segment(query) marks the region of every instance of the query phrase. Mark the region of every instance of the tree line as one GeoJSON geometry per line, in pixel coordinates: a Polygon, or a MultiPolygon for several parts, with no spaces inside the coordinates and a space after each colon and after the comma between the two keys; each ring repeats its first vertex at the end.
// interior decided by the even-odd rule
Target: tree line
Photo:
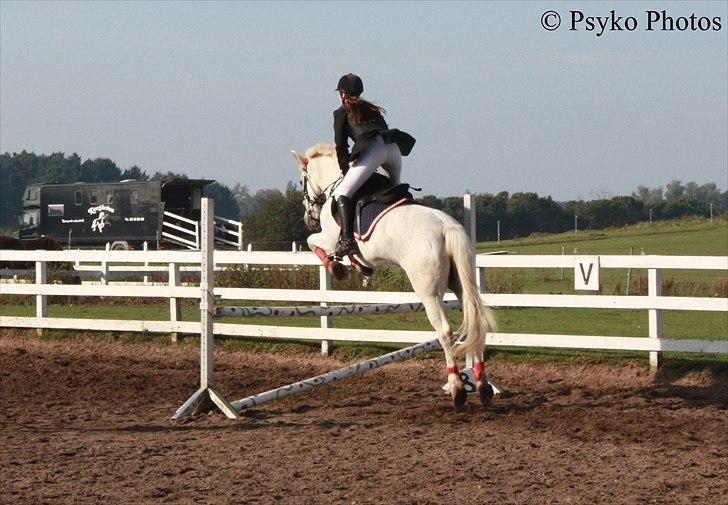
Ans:
{"type": "MultiPolygon", "coordinates": [[[[549,196],[543,197],[533,192],[474,193],[476,209],[476,232],[478,241],[495,240],[500,220],[500,239],[528,236],[533,233],[555,233],[573,229],[576,218],[579,229],[600,229],[637,223],[641,221],[673,219],[688,216],[703,216],[723,214],[728,210],[728,190],[722,192],[715,183],[698,184],[691,181],[684,184],[675,180],[667,183],[664,189],[640,186],[630,196],[556,202],[549,196]]],[[[108,158],[82,159],[76,154],[66,155],[60,152],[47,155],[24,152],[0,155],[0,227],[13,230],[22,211],[22,197],[25,187],[32,183],[116,182],[127,179],[142,181],[168,180],[176,178],[187,179],[185,174],[173,172],[155,172],[150,175],[136,165],[123,170],[108,158]]],[[[215,198],[216,215],[243,221],[245,242],[253,242],[257,249],[283,249],[293,241],[304,242],[309,233],[303,223],[302,193],[297,184],[290,181],[286,190],[262,189],[252,193],[246,185],[237,184],[232,187],[215,181],[204,188],[203,195],[215,198]]],[[[463,223],[463,196],[440,197],[427,195],[416,199],[421,203],[444,211],[463,223]]]]}
{"type": "MultiPolygon", "coordinates": [[[[96,183],[117,182],[128,179],[140,181],[161,181],[175,179],[188,179],[187,175],[171,171],[148,173],[136,165],[123,170],[113,161],[107,158],[99,158],[83,160],[76,154],[67,155],[61,152],[46,155],[23,151],[19,153],[5,153],[0,156],[0,228],[13,228],[17,226],[18,218],[22,212],[22,197],[25,187],[32,183],[58,184],[79,182],[96,183]]],[[[281,194],[279,190],[262,190],[252,196],[246,186],[237,185],[232,188],[217,182],[204,187],[204,196],[214,197],[216,201],[216,215],[238,220],[242,214],[253,214],[271,192],[281,194]]]]}
{"type": "MultiPolygon", "coordinates": [[[[575,225],[580,229],[599,229],[624,226],[650,220],[666,220],[691,216],[710,216],[711,208],[714,215],[725,214],[728,209],[728,191],[721,191],[714,182],[701,185],[691,181],[684,185],[679,181],[669,181],[665,189],[640,187],[630,195],[596,199],[587,201],[579,200],[556,202],[550,196],[542,197],[532,192],[474,194],[476,210],[476,234],[478,242],[498,239],[498,221],[500,221],[500,239],[523,237],[536,233],[557,233],[574,229],[575,225]]],[[[429,195],[418,200],[429,206],[440,209],[463,222],[463,212],[462,196],[441,198],[429,195]]]]}

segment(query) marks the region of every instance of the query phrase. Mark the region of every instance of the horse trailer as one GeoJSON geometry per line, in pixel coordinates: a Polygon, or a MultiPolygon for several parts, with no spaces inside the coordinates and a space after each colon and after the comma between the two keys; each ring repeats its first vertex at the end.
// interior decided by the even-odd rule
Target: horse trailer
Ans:
{"type": "MultiPolygon", "coordinates": [[[[167,181],[144,181],[128,180],[112,183],[34,184],[27,186],[23,196],[23,213],[19,231],[19,239],[32,239],[41,236],[51,237],[67,248],[99,248],[109,244],[112,250],[140,249],[146,241],[149,248],[185,248],[199,249],[201,200],[203,187],[214,181],[202,179],[175,179],[167,181]]],[[[216,241],[219,245],[240,248],[242,237],[241,222],[215,217],[216,241]]]]}

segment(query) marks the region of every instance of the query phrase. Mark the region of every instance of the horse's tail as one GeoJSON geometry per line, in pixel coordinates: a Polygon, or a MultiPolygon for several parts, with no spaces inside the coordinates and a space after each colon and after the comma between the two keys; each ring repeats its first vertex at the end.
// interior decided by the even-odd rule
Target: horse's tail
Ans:
{"type": "Polygon", "coordinates": [[[445,249],[457,273],[463,292],[462,299],[463,321],[459,331],[460,335],[466,338],[454,347],[453,353],[455,358],[463,358],[468,352],[482,349],[485,345],[486,332],[495,327],[495,319],[490,310],[483,304],[476,284],[474,259],[472,255],[468,238],[463,228],[459,225],[450,225],[445,227],[444,233],[445,237],[445,249]]]}

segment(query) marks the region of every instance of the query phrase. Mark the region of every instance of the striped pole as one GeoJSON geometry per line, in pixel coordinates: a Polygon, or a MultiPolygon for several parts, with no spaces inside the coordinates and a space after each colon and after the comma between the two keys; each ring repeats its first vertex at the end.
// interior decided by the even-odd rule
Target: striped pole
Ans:
{"type": "MultiPolygon", "coordinates": [[[[301,306],[275,307],[271,306],[259,307],[237,307],[233,306],[217,307],[215,315],[219,317],[240,316],[244,317],[257,316],[289,317],[308,316],[336,316],[404,313],[424,310],[424,305],[420,303],[405,303],[401,304],[364,304],[338,305],[325,307],[315,306],[301,306]]],[[[460,307],[460,302],[456,300],[442,302],[446,310],[460,307]]]]}
{"type": "Polygon", "coordinates": [[[423,352],[440,349],[439,340],[435,339],[390,353],[347,367],[274,389],[236,401],[230,403],[237,412],[283,398],[290,395],[297,394],[334,381],[362,373],[392,363],[407,359],[423,352]]]}

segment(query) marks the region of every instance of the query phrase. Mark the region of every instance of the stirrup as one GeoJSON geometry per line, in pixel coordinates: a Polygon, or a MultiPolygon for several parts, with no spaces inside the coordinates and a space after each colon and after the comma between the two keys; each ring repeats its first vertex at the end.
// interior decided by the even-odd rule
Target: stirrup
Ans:
{"type": "Polygon", "coordinates": [[[345,257],[352,254],[361,254],[358,247],[356,240],[352,237],[351,238],[342,236],[339,241],[335,252],[334,256],[337,261],[341,261],[345,257]]]}

